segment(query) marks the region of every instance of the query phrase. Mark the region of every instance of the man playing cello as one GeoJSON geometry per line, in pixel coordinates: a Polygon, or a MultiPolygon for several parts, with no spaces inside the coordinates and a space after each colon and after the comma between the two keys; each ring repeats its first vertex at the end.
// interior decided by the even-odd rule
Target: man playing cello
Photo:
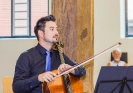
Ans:
{"type": "MultiPolygon", "coordinates": [[[[53,44],[57,43],[58,41],[59,35],[57,30],[57,26],[55,22],[56,20],[53,15],[48,15],[50,16],[43,17],[38,20],[35,27],[34,28],[34,32],[37,38],[38,42],[38,44],[34,47],[27,50],[20,55],[18,59],[16,64],[14,77],[13,84],[13,89],[14,93],[42,93],[42,83],[45,82],[49,83],[50,82],[54,81],[56,76],[58,75],[52,72],[53,70],[57,70],[59,74],[60,73],[61,73],[69,68],[70,68],[76,64],[76,63],[72,61],[63,53],[63,58],[64,56],[65,63],[61,64],[60,56],[59,55],[59,51],[52,49],[53,44]]],[[[79,78],[85,75],[86,73],[85,67],[81,66],[71,71],[70,70],[69,74],[75,77],[79,77],[79,78]]]]}

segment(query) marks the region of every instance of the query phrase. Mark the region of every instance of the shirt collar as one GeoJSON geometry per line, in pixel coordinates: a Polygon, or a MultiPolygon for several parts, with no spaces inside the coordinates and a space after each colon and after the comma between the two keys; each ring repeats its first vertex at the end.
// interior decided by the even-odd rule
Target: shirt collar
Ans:
{"type": "MultiPolygon", "coordinates": [[[[37,48],[42,55],[46,55],[46,51],[48,51],[38,43],[37,46],[37,48]]],[[[53,52],[53,49],[49,50],[52,52],[53,52]]]]}

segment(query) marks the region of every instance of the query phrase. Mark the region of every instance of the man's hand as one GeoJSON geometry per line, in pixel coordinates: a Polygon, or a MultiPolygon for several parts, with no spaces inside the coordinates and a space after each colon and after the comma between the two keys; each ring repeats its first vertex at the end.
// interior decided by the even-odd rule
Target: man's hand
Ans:
{"type": "Polygon", "coordinates": [[[38,79],[40,82],[44,82],[44,81],[48,83],[53,81],[57,75],[55,73],[51,72],[44,72],[46,73],[39,74],[38,79]]]}
{"type": "MultiPolygon", "coordinates": [[[[61,64],[58,69],[58,74],[59,74],[63,72],[72,67],[72,66],[69,65],[64,63],[65,64],[61,64]]],[[[73,70],[67,73],[66,74],[70,73],[75,74],[75,70],[73,70]]]]}

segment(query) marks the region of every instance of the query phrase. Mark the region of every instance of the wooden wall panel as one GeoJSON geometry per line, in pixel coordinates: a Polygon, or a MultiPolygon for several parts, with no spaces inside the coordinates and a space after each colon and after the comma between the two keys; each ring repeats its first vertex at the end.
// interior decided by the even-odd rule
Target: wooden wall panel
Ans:
{"type": "Polygon", "coordinates": [[[65,46],[64,51],[67,55],[68,53],[68,56],[74,60],[76,60],[76,35],[77,34],[76,29],[76,18],[75,14],[77,14],[76,5],[77,0],[53,0],[52,3],[52,13],[56,18],[57,20],[58,30],[60,34],[60,38],[64,43],[65,46]]]}
{"type": "MultiPolygon", "coordinates": [[[[57,20],[58,30],[60,34],[60,38],[61,40],[64,44],[65,45],[64,52],[66,54],[73,60],[79,63],[94,55],[94,10],[94,5],[93,0],[52,0],[52,13],[56,18],[57,20]]],[[[91,62],[90,62],[86,64],[85,65],[87,71],[87,75],[86,76],[82,78],[84,85],[84,93],[93,93],[93,70],[94,64],[92,60],[91,62]]]]}
{"type": "MultiPolygon", "coordinates": [[[[89,57],[94,55],[94,35],[93,24],[94,26],[93,21],[93,16],[94,18],[93,13],[94,13],[93,10],[93,0],[76,0],[78,1],[77,10],[77,28],[76,26],[77,32],[77,43],[76,58],[78,62],[80,62],[88,58],[89,57]]],[[[86,77],[83,78],[84,84],[84,92],[89,93],[93,93],[93,69],[94,65],[92,60],[90,63],[86,64],[85,65],[87,72],[87,73],[86,77]]]]}

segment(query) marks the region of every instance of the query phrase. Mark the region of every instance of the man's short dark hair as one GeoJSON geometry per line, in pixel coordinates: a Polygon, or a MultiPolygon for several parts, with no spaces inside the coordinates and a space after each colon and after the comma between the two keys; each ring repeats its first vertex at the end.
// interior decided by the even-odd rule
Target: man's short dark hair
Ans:
{"type": "Polygon", "coordinates": [[[56,20],[54,16],[52,15],[47,15],[49,16],[42,17],[38,20],[34,28],[34,32],[38,40],[39,40],[38,33],[39,30],[44,31],[44,30],[46,23],[46,22],[51,21],[55,22],[56,20]]]}

